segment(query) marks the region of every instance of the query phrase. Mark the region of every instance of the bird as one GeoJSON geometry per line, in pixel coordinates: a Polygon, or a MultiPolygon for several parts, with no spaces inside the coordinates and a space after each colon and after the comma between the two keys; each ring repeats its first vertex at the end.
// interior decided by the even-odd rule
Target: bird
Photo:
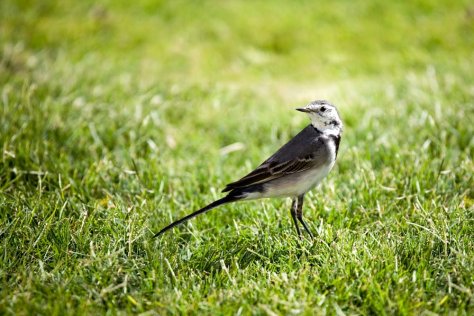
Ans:
{"type": "Polygon", "coordinates": [[[325,100],[315,100],[303,107],[297,108],[295,110],[306,113],[312,122],[302,130],[288,142],[251,172],[242,178],[226,185],[222,192],[227,193],[227,195],[188,215],[170,224],[159,231],[153,237],[158,237],[167,231],[199,215],[207,212],[219,206],[233,202],[247,200],[253,200],[263,198],[290,197],[292,201],[290,212],[298,237],[303,238],[298,221],[312,239],[313,235],[307,224],[303,219],[303,205],[305,194],[320,183],[328,174],[334,166],[337,157],[343,129],[343,124],[338,111],[334,105],[325,100]]]}

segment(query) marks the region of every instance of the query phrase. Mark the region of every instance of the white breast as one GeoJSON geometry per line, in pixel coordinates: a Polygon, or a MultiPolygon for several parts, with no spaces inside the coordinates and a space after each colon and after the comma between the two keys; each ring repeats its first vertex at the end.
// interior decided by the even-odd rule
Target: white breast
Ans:
{"type": "Polygon", "coordinates": [[[329,164],[324,165],[319,168],[304,174],[294,187],[294,196],[297,196],[307,192],[319,184],[328,174],[333,167],[335,160],[334,160],[329,164]]]}

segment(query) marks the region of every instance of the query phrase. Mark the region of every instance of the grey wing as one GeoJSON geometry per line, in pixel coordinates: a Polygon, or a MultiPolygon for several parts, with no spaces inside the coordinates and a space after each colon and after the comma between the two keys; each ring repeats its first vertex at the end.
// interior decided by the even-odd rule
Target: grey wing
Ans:
{"type": "Polygon", "coordinates": [[[253,171],[244,177],[237,181],[227,185],[223,192],[226,192],[238,188],[242,188],[257,184],[263,183],[290,174],[299,172],[313,168],[326,163],[328,156],[327,139],[323,138],[319,132],[315,130],[311,125],[304,129],[289,142],[285,145],[253,171]]]}

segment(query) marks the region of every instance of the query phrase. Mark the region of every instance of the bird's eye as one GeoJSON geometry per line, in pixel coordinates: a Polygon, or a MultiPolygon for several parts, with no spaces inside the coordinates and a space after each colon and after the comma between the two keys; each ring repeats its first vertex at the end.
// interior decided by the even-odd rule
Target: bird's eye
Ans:
{"type": "Polygon", "coordinates": [[[326,111],[326,107],[322,106],[320,109],[321,112],[325,112],[326,111]]]}

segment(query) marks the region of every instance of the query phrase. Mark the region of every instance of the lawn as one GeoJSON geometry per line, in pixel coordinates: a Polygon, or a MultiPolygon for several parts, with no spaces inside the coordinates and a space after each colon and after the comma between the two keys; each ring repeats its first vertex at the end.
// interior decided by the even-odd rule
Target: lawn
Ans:
{"type": "Polygon", "coordinates": [[[103,314],[261,314],[265,315],[364,314],[474,314],[474,294],[474,6],[468,1],[299,1],[122,1],[52,1],[2,0],[0,8],[0,314],[22,315],[103,314]],[[153,240],[153,234],[169,223],[223,196],[220,191],[227,183],[244,176],[309,123],[307,116],[293,110],[315,99],[327,99],[337,105],[345,125],[337,163],[323,184],[306,195],[304,214],[316,238],[297,239],[289,211],[289,199],[262,200],[222,206],[153,240]]]}

